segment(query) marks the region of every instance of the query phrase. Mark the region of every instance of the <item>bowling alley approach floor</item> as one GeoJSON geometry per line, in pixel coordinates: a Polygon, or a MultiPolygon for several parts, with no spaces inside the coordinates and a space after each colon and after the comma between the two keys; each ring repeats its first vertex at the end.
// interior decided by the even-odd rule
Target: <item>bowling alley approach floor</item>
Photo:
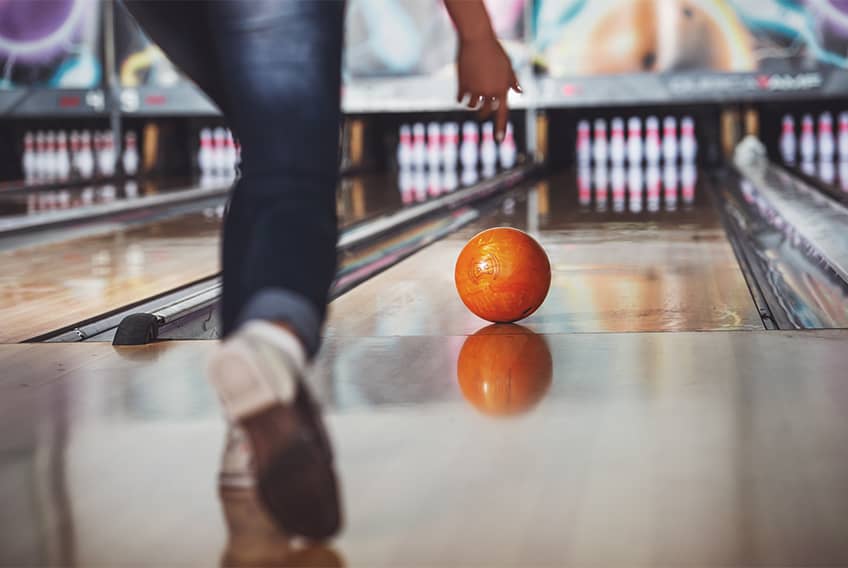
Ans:
{"type": "Polygon", "coordinates": [[[308,380],[324,405],[344,494],[345,526],[339,538],[319,546],[294,541],[272,528],[248,492],[219,494],[215,483],[226,428],[204,374],[213,341],[173,341],[137,347],[113,347],[105,343],[0,345],[0,565],[214,565],[407,567],[412,566],[848,566],[848,349],[848,330],[766,331],[702,184],[688,202],[655,211],[629,211],[581,204],[571,173],[541,181],[530,192],[511,192],[491,215],[426,248],[338,298],[331,306],[325,344],[308,380]],[[544,306],[520,325],[489,326],[466,311],[453,288],[453,263],[462,245],[477,229],[506,224],[529,231],[545,246],[553,266],[553,288],[544,306]]]}

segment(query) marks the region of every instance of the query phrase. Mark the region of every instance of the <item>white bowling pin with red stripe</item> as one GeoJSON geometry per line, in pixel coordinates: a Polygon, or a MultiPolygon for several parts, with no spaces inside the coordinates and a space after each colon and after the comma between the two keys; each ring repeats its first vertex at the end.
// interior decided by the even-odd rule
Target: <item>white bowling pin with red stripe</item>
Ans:
{"type": "Polygon", "coordinates": [[[431,170],[438,170],[441,160],[442,154],[442,150],[441,146],[442,142],[442,136],[440,124],[436,122],[430,122],[427,127],[427,159],[428,165],[431,170]]]}
{"type": "Polygon", "coordinates": [[[491,171],[496,167],[497,159],[497,149],[494,137],[494,126],[492,122],[485,122],[482,126],[482,139],[480,149],[480,159],[483,169],[487,171],[491,171]]]}
{"type": "Polygon", "coordinates": [[[839,161],[848,161],[848,112],[843,112],[839,114],[838,123],[838,138],[837,140],[839,161]]]}
{"type": "Polygon", "coordinates": [[[459,148],[459,128],[457,123],[453,122],[447,122],[442,127],[442,161],[445,171],[456,170],[459,148]]]}
{"type": "Polygon", "coordinates": [[[26,132],[24,139],[24,148],[22,156],[22,171],[26,180],[29,181],[35,179],[36,167],[35,136],[31,132],[26,132]]]}
{"type": "Polygon", "coordinates": [[[424,168],[427,161],[426,132],[426,128],[424,124],[419,122],[414,124],[412,128],[412,166],[415,168],[424,168]]]}
{"type": "Polygon", "coordinates": [[[397,164],[399,169],[402,170],[411,167],[412,163],[412,136],[411,127],[407,124],[402,124],[399,128],[399,139],[397,151],[397,164]]]}
{"type": "Polygon", "coordinates": [[[685,162],[694,162],[697,154],[697,142],[695,134],[695,128],[694,119],[690,116],[684,116],[681,121],[680,140],[680,153],[681,159],[685,162]]]}
{"type": "Polygon", "coordinates": [[[676,161],[678,153],[677,126],[677,122],[675,116],[666,116],[663,122],[663,128],[662,147],[664,160],[668,163],[672,163],[676,161]]]}
{"type": "Polygon", "coordinates": [[[655,116],[650,116],[646,119],[645,128],[645,158],[648,165],[659,163],[661,151],[660,146],[659,119],[655,116]]]}
{"type": "Polygon", "coordinates": [[[601,164],[601,165],[606,164],[608,156],[607,127],[606,120],[600,118],[595,120],[594,124],[593,143],[593,157],[596,165],[601,164]]]}
{"type": "Polygon", "coordinates": [[[498,155],[501,168],[506,169],[512,168],[516,162],[517,153],[512,123],[508,122],[506,126],[505,135],[498,148],[498,155]]]}
{"type": "Polygon", "coordinates": [[[795,164],[797,147],[796,141],[794,118],[787,113],[782,119],[780,142],[780,149],[783,161],[787,164],[795,164]]]}
{"type": "Polygon", "coordinates": [[[577,180],[578,184],[578,201],[581,206],[588,206],[591,202],[591,195],[592,191],[591,184],[591,176],[589,167],[586,165],[582,165],[578,167],[578,175],[577,180]]]}
{"type": "MultiPolygon", "coordinates": [[[[462,143],[460,147],[460,162],[464,171],[472,169],[476,170],[478,159],[478,144],[479,136],[477,124],[471,121],[467,121],[463,124],[462,133],[462,143]]],[[[464,180],[471,178],[470,174],[467,175],[463,174],[463,185],[467,185],[464,180]]]]}
{"type": "Polygon", "coordinates": [[[806,114],[802,117],[800,143],[800,151],[802,162],[812,162],[815,156],[815,139],[813,118],[810,114],[806,114]]]}
{"type": "Polygon", "coordinates": [[[576,151],[577,159],[579,165],[589,165],[591,160],[591,140],[590,123],[586,120],[580,120],[577,126],[576,151]]]}
{"type": "Polygon", "coordinates": [[[624,129],[624,123],[623,119],[619,117],[614,117],[611,122],[611,131],[609,153],[612,164],[617,165],[624,164],[626,153],[625,134],[624,129]]]}
{"type": "Polygon", "coordinates": [[[643,151],[642,128],[642,122],[640,117],[630,117],[628,121],[627,150],[628,161],[630,165],[636,165],[641,164],[643,151]]]}
{"type": "Polygon", "coordinates": [[[819,116],[818,131],[818,138],[817,142],[819,159],[821,161],[832,161],[834,156],[835,148],[835,143],[833,131],[833,122],[831,113],[825,112],[819,116]]]}

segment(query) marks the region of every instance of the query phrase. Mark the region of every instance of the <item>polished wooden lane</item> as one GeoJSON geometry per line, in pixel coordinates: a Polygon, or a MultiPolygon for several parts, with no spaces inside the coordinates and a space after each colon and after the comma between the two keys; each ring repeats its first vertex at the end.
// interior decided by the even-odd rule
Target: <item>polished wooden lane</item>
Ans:
{"type": "Polygon", "coordinates": [[[225,428],[202,372],[212,342],[183,342],[124,349],[101,344],[0,345],[0,565],[162,566],[223,564],[358,566],[776,566],[848,565],[848,376],[848,331],[560,334],[542,336],[511,325],[471,336],[329,338],[311,379],[326,406],[345,494],[346,527],[340,538],[323,547],[304,548],[269,527],[248,495],[218,495],[214,482],[225,428]]]}
{"type": "MultiPolygon", "coordinates": [[[[218,248],[221,211],[210,210],[149,223],[126,226],[120,223],[113,231],[0,251],[0,310],[5,318],[0,331],[0,343],[23,341],[216,274],[219,269],[218,248]]],[[[339,190],[338,209],[341,226],[349,226],[402,207],[394,175],[344,178],[339,190]]]]}
{"type": "Polygon", "coordinates": [[[540,240],[551,260],[553,276],[549,297],[537,312],[522,322],[533,330],[546,333],[575,332],[656,331],[763,329],[761,320],[730,245],[703,187],[694,195],[691,205],[680,202],[674,211],[615,212],[610,207],[602,212],[579,205],[578,187],[570,173],[540,183],[535,190],[506,200],[500,209],[466,229],[422,251],[333,303],[334,318],[327,330],[330,335],[395,335],[470,334],[485,323],[467,310],[457,296],[453,282],[454,264],[463,244],[475,233],[487,227],[506,225],[530,231],[540,240]]]}
{"type": "Polygon", "coordinates": [[[0,343],[21,341],[74,323],[212,275],[218,270],[218,235],[220,219],[199,213],[146,225],[125,227],[110,233],[0,252],[0,308],[5,322],[0,329],[0,343]]]}

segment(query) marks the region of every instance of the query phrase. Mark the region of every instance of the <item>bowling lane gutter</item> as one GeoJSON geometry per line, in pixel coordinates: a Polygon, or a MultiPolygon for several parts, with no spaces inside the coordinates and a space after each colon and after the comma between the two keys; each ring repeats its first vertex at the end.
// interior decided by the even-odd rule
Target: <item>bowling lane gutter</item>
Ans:
{"type": "Polygon", "coordinates": [[[848,321],[843,306],[848,295],[848,241],[833,236],[844,234],[848,226],[848,209],[775,164],[761,163],[757,164],[737,164],[735,170],[728,170],[720,186],[720,212],[766,327],[773,329],[805,329],[846,327],[848,321]]]}
{"type": "Polygon", "coordinates": [[[0,220],[0,237],[8,237],[30,232],[95,221],[137,211],[161,209],[183,204],[214,198],[224,198],[228,193],[232,184],[228,183],[225,185],[202,188],[193,187],[172,190],[165,194],[141,197],[112,203],[35,215],[19,218],[0,220]]]}
{"type": "MultiPolygon", "coordinates": [[[[481,211],[470,206],[510,189],[539,175],[542,169],[535,165],[525,165],[508,171],[469,187],[353,226],[342,231],[337,249],[339,254],[357,252],[356,260],[341,269],[331,291],[331,296],[336,297],[390,267],[408,256],[479,218],[481,211]],[[412,235],[397,237],[398,233],[413,226],[412,235]]],[[[124,319],[131,315],[146,314],[157,332],[164,328],[198,326],[198,333],[203,336],[213,315],[220,296],[221,284],[220,275],[216,275],[167,292],[30,339],[25,342],[74,342],[92,340],[103,340],[117,330],[124,319]]]]}

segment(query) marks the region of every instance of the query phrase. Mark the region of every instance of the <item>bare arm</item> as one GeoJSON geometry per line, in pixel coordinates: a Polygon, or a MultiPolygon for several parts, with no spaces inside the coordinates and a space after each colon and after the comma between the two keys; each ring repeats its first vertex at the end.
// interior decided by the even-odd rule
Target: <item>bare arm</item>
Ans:
{"type": "Polygon", "coordinates": [[[508,116],[507,95],[509,88],[522,92],[508,57],[496,37],[487,12],[482,0],[444,0],[448,12],[456,27],[459,39],[459,49],[457,57],[458,89],[457,99],[460,103],[468,96],[467,106],[473,109],[479,107],[481,114],[484,118],[496,111],[495,130],[498,140],[502,140],[508,116]]]}

